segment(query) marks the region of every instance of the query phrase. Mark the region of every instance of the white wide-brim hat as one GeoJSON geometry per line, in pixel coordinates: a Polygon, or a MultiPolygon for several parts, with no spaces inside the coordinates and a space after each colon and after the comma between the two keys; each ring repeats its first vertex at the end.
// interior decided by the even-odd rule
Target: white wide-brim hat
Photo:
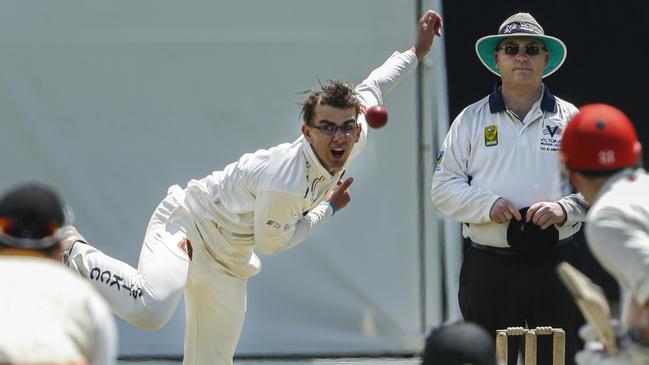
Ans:
{"type": "Polygon", "coordinates": [[[557,38],[545,35],[544,30],[534,18],[528,13],[518,13],[506,19],[499,29],[498,34],[482,37],[477,41],[475,46],[477,54],[482,63],[493,73],[500,76],[494,57],[494,52],[503,39],[513,37],[532,37],[541,41],[544,45],[549,55],[548,63],[544,70],[542,78],[556,72],[564,62],[567,55],[567,49],[564,43],[557,38]]]}

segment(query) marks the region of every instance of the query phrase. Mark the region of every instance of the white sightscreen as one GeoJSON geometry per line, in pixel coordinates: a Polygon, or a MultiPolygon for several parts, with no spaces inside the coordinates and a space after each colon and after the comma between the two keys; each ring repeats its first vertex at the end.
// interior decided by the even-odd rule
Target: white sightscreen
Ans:
{"type": "MultiPolygon", "coordinates": [[[[200,178],[238,158],[241,154],[296,139],[299,134],[298,104],[302,91],[318,87],[318,80],[343,78],[357,83],[392,52],[409,48],[415,38],[416,1],[338,0],[316,1],[173,1],[165,0],[121,1],[38,1],[17,0],[0,2],[0,101],[1,190],[23,180],[41,180],[58,189],[75,212],[77,227],[100,249],[135,266],[143,235],[150,214],[172,184],[184,186],[190,178],[200,178]]],[[[387,127],[371,132],[368,146],[347,173],[355,178],[352,203],[293,251],[263,258],[264,270],[249,282],[248,313],[238,351],[239,355],[415,352],[420,349],[424,330],[442,319],[437,220],[419,217],[418,204],[422,198],[430,215],[429,195],[418,196],[416,73],[412,73],[386,101],[391,117],[387,127]],[[421,285],[420,224],[426,225],[426,282],[421,285]]],[[[182,303],[168,325],[158,332],[141,331],[120,320],[120,355],[181,355],[184,321],[182,303]]],[[[437,91],[428,93],[426,114],[433,114],[437,91]]],[[[424,163],[431,164],[435,157],[429,149],[424,163]]],[[[426,118],[429,130],[435,118],[426,118]]]]}

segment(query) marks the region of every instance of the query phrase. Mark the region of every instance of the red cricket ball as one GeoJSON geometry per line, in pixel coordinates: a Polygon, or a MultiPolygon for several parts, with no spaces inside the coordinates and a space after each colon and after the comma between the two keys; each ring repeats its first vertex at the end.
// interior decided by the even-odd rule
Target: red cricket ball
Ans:
{"type": "Polygon", "coordinates": [[[386,109],[382,106],[371,106],[366,110],[365,115],[368,125],[374,128],[380,128],[384,126],[387,122],[388,118],[388,113],[386,109]]]}

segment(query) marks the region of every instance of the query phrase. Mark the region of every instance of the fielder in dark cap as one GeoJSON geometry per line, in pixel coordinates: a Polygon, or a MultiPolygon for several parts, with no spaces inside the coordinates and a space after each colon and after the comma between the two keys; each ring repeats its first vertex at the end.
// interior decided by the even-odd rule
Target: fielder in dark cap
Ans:
{"type": "Polygon", "coordinates": [[[48,253],[57,248],[60,240],[58,229],[63,226],[65,218],[62,204],[58,196],[51,190],[41,185],[33,183],[20,186],[6,194],[0,201],[0,247],[5,248],[36,250],[41,250],[48,253]]]}
{"type": "Polygon", "coordinates": [[[31,183],[15,187],[0,198],[0,278],[0,291],[2,295],[0,302],[0,364],[81,364],[104,365],[115,364],[117,344],[114,320],[106,303],[85,280],[59,262],[65,219],[63,205],[57,194],[51,189],[40,184],[31,183]]]}
{"type": "Polygon", "coordinates": [[[431,331],[427,339],[423,358],[422,365],[496,365],[495,348],[495,343],[492,337],[481,327],[473,323],[467,322],[457,322],[452,324],[444,325],[431,331]]]}

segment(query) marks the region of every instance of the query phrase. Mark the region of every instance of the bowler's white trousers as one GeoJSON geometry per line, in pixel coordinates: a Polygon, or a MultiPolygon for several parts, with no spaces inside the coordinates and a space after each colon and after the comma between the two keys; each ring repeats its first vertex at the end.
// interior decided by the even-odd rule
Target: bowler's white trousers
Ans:
{"type": "Polygon", "coordinates": [[[155,210],[148,225],[140,255],[137,269],[106,255],[90,245],[76,244],[70,254],[68,264],[90,280],[96,288],[106,299],[115,313],[133,325],[147,329],[157,329],[163,326],[173,314],[183,292],[185,297],[186,321],[183,364],[188,365],[208,364],[212,365],[231,365],[233,357],[245,316],[247,279],[234,277],[222,271],[208,253],[192,218],[180,203],[184,197],[184,192],[177,186],[173,186],[166,197],[155,210]],[[187,241],[189,241],[193,251],[188,248],[187,241]]]}

